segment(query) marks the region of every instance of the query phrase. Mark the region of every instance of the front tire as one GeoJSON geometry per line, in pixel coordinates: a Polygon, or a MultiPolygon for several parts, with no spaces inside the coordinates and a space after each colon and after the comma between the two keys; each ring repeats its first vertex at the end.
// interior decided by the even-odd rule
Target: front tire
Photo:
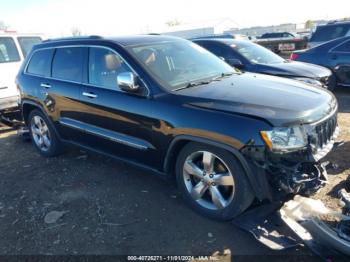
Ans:
{"type": "Polygon", "coordinates": [[[51,157],[59,155],[62,151],[62,147],[61,143],[56,134],[53,126],[49,119],[39,110],[35,109],[29,114],[28,121],[28,126],[31,139],[33,144],[40,154],[46,157],[51,157]]]}
{"type": "Polygon", "coordinates": [[[240,214],[250,206],[254,199],[254,195],[244,172],[240,164],[234,156],[228,151],[208,145],[191,142],[182,149],[178,157],[176,165],[176,175],[178,187],[187,203],[197,212],[205,216],[219,220],[228,220],[240,214]]]}

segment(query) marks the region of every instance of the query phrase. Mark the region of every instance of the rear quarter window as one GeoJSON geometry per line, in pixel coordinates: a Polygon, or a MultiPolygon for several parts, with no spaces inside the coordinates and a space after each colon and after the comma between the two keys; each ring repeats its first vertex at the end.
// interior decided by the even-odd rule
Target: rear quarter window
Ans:
{"type": "Polygon", "coordinates": [[[20,58],[16,45],[14,41],[11,37],[0,37],[0,63],[4,63],[20,61],[20,58]]]}
{"type": "Polygon", "coordinates": [[[323,42],[331,40],[342,37],[346,35],[350,29],[350,24],[344,24],[342,25],[337,25],[321,26],[317,27],[316,31],[315,32],[312,36],[310,40],[310,42],[323,42]]]}
{"type": "Polygon", "coordinates": [[[39,43],[43,40],[39,37],[18,37],[17,39],[21,48],[22,52],[24,57],[26,57],[34,45],[39,43]]]}
{"type": "Polygon", "coordinates": [[[63,80],[78,82],[82,82],[83,70],[83,64],[84,60],[83,57],[84,53],[84,49],[80,47],[70,47],[68,48],[57,48],[54,57],[52,65],[52,77],[63,80]]]}
{"type": "Polygon", "coordinates": [[[40,76],[48,76],[50,73],[50,69],[51,65],[52,57],[54,50],[52,49],[42,49],[44,50],[39,50],[34,52],[29,62],[26,72],[32,74],[40,76]]]}

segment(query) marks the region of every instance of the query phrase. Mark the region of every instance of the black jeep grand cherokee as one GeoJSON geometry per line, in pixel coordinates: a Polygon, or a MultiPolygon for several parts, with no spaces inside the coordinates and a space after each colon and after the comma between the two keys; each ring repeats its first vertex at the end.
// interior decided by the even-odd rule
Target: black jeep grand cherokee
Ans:
{"type": "Polygon", "coordinates": [[[229,219],[239,214],[249,207],[254,199],[271,201],[284,199],[294,194],[312,194],[324,184],[323,169],[320,160],[332,149],[337,130],[337,101],[330,92],[297,81],[263,75],[237,72],[224,62],[204,49],[189,41],[171,37],[149,35],[113,38],[92,37],[50,40],[35,46],[17,76],[17,83],[21,92],[21,101],[24,119],[29,128],[33,143],[43,156],[53,156],[60,153],[65,143],[73,144],[129,162],[163,175],[174,174],[186,201],[198,212],[216,219],[229,219]]]}

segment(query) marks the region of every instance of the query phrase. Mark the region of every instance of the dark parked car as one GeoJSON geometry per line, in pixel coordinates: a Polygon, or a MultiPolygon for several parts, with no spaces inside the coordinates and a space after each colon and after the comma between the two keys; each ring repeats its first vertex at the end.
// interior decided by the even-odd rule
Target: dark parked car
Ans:
{"type": "Polygon", "coordinates": [[[325,43],[314,48],[307,50],[296,51],[291,55],[291,59],[293,60],[316,64],[322,66],[327,67],[333,71],[336,78],[336,85],[350,87],[350,36],[336,39],[325,43]]]}
{"type": "Polygon", "coordinates": [[[284,59],[267,49],[257,44],[247,41],[224,39],[199,39],[193,41],[216,55],[222,58],[231,65],[247,72],[253,72],[295,79],[301,81],[321,87],[325,87],[329,89],[333,89],[335,84],[334,78],[331,71],[329,69],[315,65],[297,62],[292,62],[284,59]]]}
{"type": "Polygon", "coordinates": [[[331,22],[325,25],[321,25],[317,27],[314,33],[312,34],[310,39],[308,43],[308,48],[312,48],[329,41],[335,39],[347,36],[350,36],[350,21],[344,21],[338,22],[334,21],[336,22],[331,22]]]}
{"type": "Polygon", "coordinates": [[[77,145],[95,152],[104,154],[152,171],[162,176],[174,174],[186,202],[199,212],[216,219],[229,219],[239,214],[249,207],[255,198],[260,201],[282,199],[291,194],[312,194],[324,184],[321,160],[332,148],[337,131],[337,102],[333,94],[323,89],[311,87],[300,82],[276,77],[246,73],[239,73],[220,59],[194,43],[179,38],[147,35],[141,36],[110,38],[93,37],[53,40],[35,46],[17,75],[17,83],[20,89],[23,117],[29,128],[33,144],[42,155],[49,157],[59,154],[66,143],[77,145]]]}
{"type": "Polygon", "coordinates": [[[261,39],[268,39],[285,38],[295,38],[296,36],[295,34],[287,32],[274,32],[270,33],[265,33],[258,38],[261,39]]]}

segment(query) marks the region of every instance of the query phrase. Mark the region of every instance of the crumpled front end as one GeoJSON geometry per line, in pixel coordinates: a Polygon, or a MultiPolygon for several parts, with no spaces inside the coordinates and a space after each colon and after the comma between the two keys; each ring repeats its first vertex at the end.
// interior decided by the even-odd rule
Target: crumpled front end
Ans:
{"type": "Polygon", "coordinates": [[[286,195],[297,194],[308,196],[315,193],[327,183],[327,169],[333,168],[333,164],[328,162],[321,161],[339,143],[336,143],[336,139],[339,133],[339,128],[337,122],[337,114],[335,112],[322,120],[311,124],[303,125],[307,133],[307,137],[308,145],[299,150],[291,152],[275,152],[270,150],[266,147],[260,146],[248,145],[240,151],[252,162],[252,169],[260,169],[264,171],[270,187],[270,198],[275,199],[283,199],[286,195]]]}

